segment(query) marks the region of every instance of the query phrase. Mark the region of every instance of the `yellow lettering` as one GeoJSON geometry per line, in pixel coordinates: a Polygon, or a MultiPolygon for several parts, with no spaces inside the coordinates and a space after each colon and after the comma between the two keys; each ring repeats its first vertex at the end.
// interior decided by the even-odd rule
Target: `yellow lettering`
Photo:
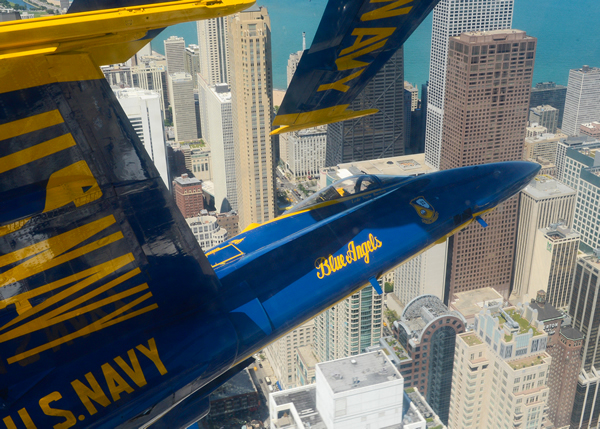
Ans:
{"type": "Polygon", "coordinates": [[[46,112],[0,125],[0,135],[2,140],[8,139],[55,125],[64,122],[58,110],[51,110],[53,111],[46,112]]]}
{"type": "Polygon", "coordinates": [[[364,255],[364,250],[362,246],[363,245],[359,245],[357,246],[356,247],[356,253],[357,259],[361,259],[364,258],[365,254],[364,255]]]}
{"type": "Polygon", "coordinates": [[[6,427],[6,429],[17,429],[17,428],[13,420],[10,416],[3,418],[3,421],[6,427]]]}
{"type": "Polygon", "coordinates": [[[340,268],[348,266],[347,265],[345,259],[343,255],[340,255],[336,258],[338,258],[338,263],[340,268]]]}
{"type": "Polygon", "coordinates": [[[0,278],[0,287],[19,281],[61,264],[113,242],[124,237],[120,232],[87,245],[77,250],[66,253],[69,249],[77,246],[94,235],[100,232],[116,222],[114,216],[110,215],[57,236],[29,246],[0,257],[0,268],[26,259],[26,261],[2,274],[0,278]]]}
{"type": "Polygon", "coordinates": [[[124,392],[128,393],[132,393],[134,390],[115,370],[109,363],[104,363],[101,367],[103,373],[114,403],[120,399],[120,394],[124,392]]]}
{"type": "Polygon", "coordinates": [[[149,349],[142,345],[138,345],[136,348],[153,362],[161,375],[164,375],[168,372],[164,365],[160,359],[154,338],[151,338],[148,343],[149,345],[149,349]]]}
{"type": "MultiPolygon", "coordinates": [[[[391,17],[402,15],[409,13],[412,7],[401,7],[411,2],[413,0],[398,0],[390,4],[386,5],[377,9],[366,13],[361,16],[361,21],[368,21],[391,17]]],[[[394,0],[371,0],[370,3],[374,3],[389,2],[394,0]]]]}
{"type": "Polygon", "coordinates": [[[386,38],[393,34],[396,28],[392,27],[390,28],[357,28],[353,30],[352,35],[357,36],[353,44],[349,47],[342,50],[339,55],[343,56],[363,48],[374,43],[386,38]],[[365,39],[366,36],[372,36],[367,38],[365,39]]]}
{"type": "Polygon", "coordinates": [[[119,356],[114,359],[118,365],[132,380],[139,388],[147,384],[146,380],[139,362],[134,349],[128,350],[128,356],[131,363],[131,367],[119,356]]]}
{"type": "Polygon", "coordinates": [[[33,422],[26,409],[24,408],[23,408],[18,411],[18,413],[22,420],[25,425],[26,429],[37,429],[36,425],[33,422]]]}
{"type": "Polygon", "coordinates": [[[319,257],[315,262],[315,267],[321,271],[317,273],[318,279],[322,279],[326,276],[330,276],[331,272],[329,265],[326,259],[322,257],[319,257]]]}
{"type": "Polygon", "coordinates": [[[369,264],[370,261],[369,254],[368,242],[366,242],[361,245],[361,246],[364,256],[365,263],[369,264]]]}
{"type": "MultiPolygon", "coordinates": [[[[0,302],[0,309],[13,302],[26,302],[33,297],[73,282],[82,278],[83,280],[50,297],[40,304],[23,311],[14,319],[0,328],[2,331],[68,298],[126,265],[134,260],[133,254],[127,254],[68,277],[28,292],[16,296],[0,302]]],[[[0,336],[0,343],[13,339],[58,323],[104,305],[109,301],[116,301],[115,297],[124,293],[130,295],[133,288],[129,290],[73,311],[69,311],[104,292],[133,277],[141,272],[138,267],[110,282],[66,303],[59,307],[1,335],[0,336]]]]}
{"type": "Polygon", "coordinates": [[[41,408],[45,415],[51,416],[62,417],[66,420],[53,426],[54,429],[66,429],[71,427],[75,425],[77,421],[72,412],[66,410],[56,409],[50,407],[50,403],[60,400],[63,396],[58,392],[56,391],[40,399],[39,404],[41,408]]]}
{"type": "Polygon", "coordinates": [[[351,263],[357,260],[357,258],[355,246],[353,241],[348,244],[348,250],[346,258],[348,263],[351,263]]]}
{"type": "Polygon", "coordinates": [[[85,376],[90,388],[77,379],[72,382],[71,383],[76,393],[91,416],[98,412],[91,400],[105,407],[110,406],[110,401],[91,372],[88,372],[85,376]]]}
{"type": "MultiPolygon", "coordinates": [[[[19,354],[11,358],[7,359],[7,363],[13,363],[44,351],[71,340],[103,329],[125,321],[132,318],[158,308],[158,304],[152,304],[137,310],[128,313],[128,311],[152,297],[152,293],[149,292],[103,317],[95,321],[85,328],[64,337],[19,354]]],[[[102,301],[100,301],[92,306],[96,306],[106,305],[109,301],[107,300],[116,301],[125,296],[121,293],[102,301]]],[[[148,287],[146,283],[123,293],[130,295],[148,287]]],[[[87,312],[91,306],[84,307],[87,312]]],[[[75,310],[72,314],[77,314],[75,310]]]]}
{"type": "Polygon", "coordinates": [[[362,61],[355,60],[355,58],[359,57],[368,53],[374,51],[383,47],[387,41],[386,39],[378,43],[373,44],[365,48],[342,57],[339,57],[335,62],[338,70],[347,70],[367,66],[369,63],[362,61]]]}
{"type": "Polygon", "coordinates": [[[331,255],[330,255],[328,259],[329,265],[330,267],[332,272],[336,272],[338,269],[337,262],[335,258],[331,255]]]}
{"type": "Polygon", "coordinates": [[[347,92],[350,88],[350,86],[344,84],[354,79],[360,75],[364,70],[364,68],[344,78],[332,83],[320,85],[317,90],[317,92],[331,89],[336,90],[342,92],[347,92]]]}
{"type": "Polygon", "coordinates": [[[50,176],[47,186],[45,212],[65,206],[72,202],[78,207],[100,198],[102,193],[89,167],[85,161],[79,161],[67,167],[57,171],[50,176]]]}
{"type": "Polygon", "coordinates": [[[9,155],[0,158],[0,173],[3,173],[58,152],[76,145],[76,143],[71,134],[65,134],[28,148],[19,151],[9,155]]]}

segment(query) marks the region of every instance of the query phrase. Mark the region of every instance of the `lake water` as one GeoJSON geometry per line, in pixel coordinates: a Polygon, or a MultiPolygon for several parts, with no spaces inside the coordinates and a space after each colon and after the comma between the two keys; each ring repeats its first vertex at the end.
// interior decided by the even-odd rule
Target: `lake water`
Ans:
{"type": "Polygon", "coordinates": [[[27,9],[31,9],[34,8],[30,5],[26,3],[22,0],[8,0],[11,2],[21,6],[25,6],[27,9]]]}
{"type": "MultiPolygon", "coordinates": [[[[530,35],[538,38],[538,45],[533,82],[552,81],[567,85],[569,69],[578,68],[585,64],[600,67],[600,0],[578,0],[574,2],[566,2],[562,0],[516,0],[513,21],[513,28],[524,30],[530,35]]],[[[271,19],[272,33],[273,76],[275,88],[285,89],[287,61],[290,53],[300,50],[302,46],[302,31],[306,32],[307,47],[309,47],[326,4],[326,0],[259,0],[258,4],[267,7],[271,19]]],[[[432,20],[430,15],[413,34],[405,44],[405,80],[420,86],[428,80],[432,20]]],[[[164,54],[163,40],[173,35],[184,37],[186,44],[197,44],[196,22],[177,25],[166,29],[152,43],[153,49],[164,54]]]]}

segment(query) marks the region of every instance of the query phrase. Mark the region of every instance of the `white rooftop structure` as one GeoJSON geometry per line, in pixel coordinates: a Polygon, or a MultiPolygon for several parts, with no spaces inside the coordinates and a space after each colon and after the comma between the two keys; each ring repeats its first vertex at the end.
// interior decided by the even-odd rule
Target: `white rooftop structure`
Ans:
{"type": "Polygon", "coordinates": [[[426,425],[425,419],[404,393],[402,377],[396,368],[383,352],[378,351],[322,363],[316,365],[316,384],[270,394],[269,406],[272,429],[310,428],[315,429],[363,429],[367,427],[371,429],[425,429],[426,425]]]}

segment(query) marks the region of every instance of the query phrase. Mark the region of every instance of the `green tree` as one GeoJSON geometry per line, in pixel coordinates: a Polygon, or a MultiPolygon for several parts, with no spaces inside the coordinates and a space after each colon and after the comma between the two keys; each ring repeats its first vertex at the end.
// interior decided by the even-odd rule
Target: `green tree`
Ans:
{"type": "Polygon", "coordinates": [[[393,283],[389,282],[386,282],[384,283],[385,293],[389,293],[393,292],[393,287],[394,287],[393,283]]]}

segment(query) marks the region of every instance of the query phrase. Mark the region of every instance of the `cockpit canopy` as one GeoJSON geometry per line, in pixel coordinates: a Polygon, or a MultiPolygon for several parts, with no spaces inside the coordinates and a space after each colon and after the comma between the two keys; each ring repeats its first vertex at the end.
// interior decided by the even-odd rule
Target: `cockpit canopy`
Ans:
{"type": "Polygon", "coordinates": [[[378,176],[372,175],[357,175],[342,179],[319,191],[297,204],[285,213],[290,213],[300,211],[325,202],[333,201],[351,196],[359,195],[379,189],[393,181],[404,180],[405,177],[382,175],[378,176]]]}

